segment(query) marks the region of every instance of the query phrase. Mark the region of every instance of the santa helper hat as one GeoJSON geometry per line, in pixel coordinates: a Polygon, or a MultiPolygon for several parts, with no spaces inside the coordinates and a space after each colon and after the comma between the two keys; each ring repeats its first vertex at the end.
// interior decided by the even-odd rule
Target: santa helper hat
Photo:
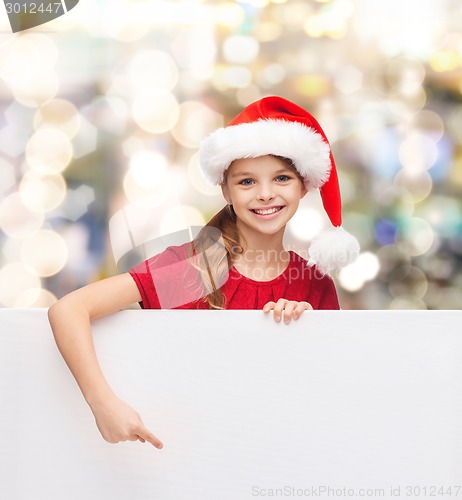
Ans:
{"type": "Polygon", "coordinates": [[[233,160],[244,158],[253,158],[270,154],[290,158],[303,179],[307,189],[319,188],[323,205],[333,227],[323,231],[313,239],[309,248],[309,265],[315,265],[324,274],[353,262],[359,254],[359,245],[356,239],[342,227],[341,200],[336,166],[329,143],[323,130],[315,118],[302,108],[283,98],[273,96],[264,98],[249,105],[225,127],[217,130],[202,141],[199,152],[201,169],[205,178],[213,185],[220,185],[223,181],[225,172],[233,160]]]}

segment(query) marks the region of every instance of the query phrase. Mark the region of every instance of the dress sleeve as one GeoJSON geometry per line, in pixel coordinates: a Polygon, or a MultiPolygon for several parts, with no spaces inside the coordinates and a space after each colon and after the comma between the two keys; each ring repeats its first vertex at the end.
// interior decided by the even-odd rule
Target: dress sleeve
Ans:
{"type": "Polygon", "coordinates": [[[142,299],[140,306],[144,309],[174,309],[195,301],[201,298],[203,294],[202,283],[199,272],[191,263],[189,251],[191,245],[186,245],[168,247],[165,251],[133,267],[128,271],[136,283],[142,299]]]}
{"type": "Polygon", "coordinates": [[[333,280],[329,276],[325,275],[323,279],[324,284],[322,292],[319,300],[318,309],[323,310],[340,310],[337,293],[333,280]]]}
{"type": "Polygon", "coordinates": [[[161,307],[154,284],[152,276],[149,270],[149,259],[143,262],[130,268],[128,272],[134,280],[140,293],[142,300],[139,304],[144,309],[161,309],[161,307]]]}

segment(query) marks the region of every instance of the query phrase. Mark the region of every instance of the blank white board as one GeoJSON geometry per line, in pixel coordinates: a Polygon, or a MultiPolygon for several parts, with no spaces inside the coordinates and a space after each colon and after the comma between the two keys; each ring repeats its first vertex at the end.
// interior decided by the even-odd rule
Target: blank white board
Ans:
{"type": "Polygon", "coordinates": [[[260,311],[124,311],[94,322],[95,345],[104,371],[116,393],[139,411],[145,424],[165,442],[162,451],[141,443],[108,444],[102,439],[77,386],[55,346],[45,310],[0,310],[0,498],[19,500],[239,500],[270,497],[295,498],[461,498],[462,494],[462,311],[310,311],[290,325],[278,324],[260,311]],[[440,486],[453,495],[437,496],[440,486]]]}

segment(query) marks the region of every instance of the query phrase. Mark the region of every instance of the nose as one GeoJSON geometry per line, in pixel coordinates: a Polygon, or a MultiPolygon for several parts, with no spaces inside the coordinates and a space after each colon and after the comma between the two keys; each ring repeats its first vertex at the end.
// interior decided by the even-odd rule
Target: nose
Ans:
{"type": "Polygon", "coordinates": [[[261,183],[259,187],[259,190],[257,196],[260,201],[268,201],[274,199],[275,195],[273,187],[271,183],[261,183]]]}

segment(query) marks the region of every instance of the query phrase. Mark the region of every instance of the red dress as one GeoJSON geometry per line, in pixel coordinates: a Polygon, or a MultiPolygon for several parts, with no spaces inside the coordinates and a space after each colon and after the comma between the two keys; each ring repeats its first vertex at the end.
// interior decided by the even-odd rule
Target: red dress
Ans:
{"type": "MultiPolygon", "coordinates": [[[[314,309],[340,309],[333,280],[327,275],[322,276],[315,266],[308,266],[307,261],[293,251],[289,251],[290,261],[285,271],[271,281],[256,281],[240,274],[233,266],[220,287],[226,298],[225,309],[262,309],[267,302],[272,301],[276,302],[281,298],[289,300],[309,302],[314,309]]],[[[141,307],[145,309],[208,309],[208,303],[202,298],[200,274],[187,260],[189,244],[178,246],[171,246],[161,253],[131,268],[129,272],[137,285],[142,298],[141,307]]]]}

